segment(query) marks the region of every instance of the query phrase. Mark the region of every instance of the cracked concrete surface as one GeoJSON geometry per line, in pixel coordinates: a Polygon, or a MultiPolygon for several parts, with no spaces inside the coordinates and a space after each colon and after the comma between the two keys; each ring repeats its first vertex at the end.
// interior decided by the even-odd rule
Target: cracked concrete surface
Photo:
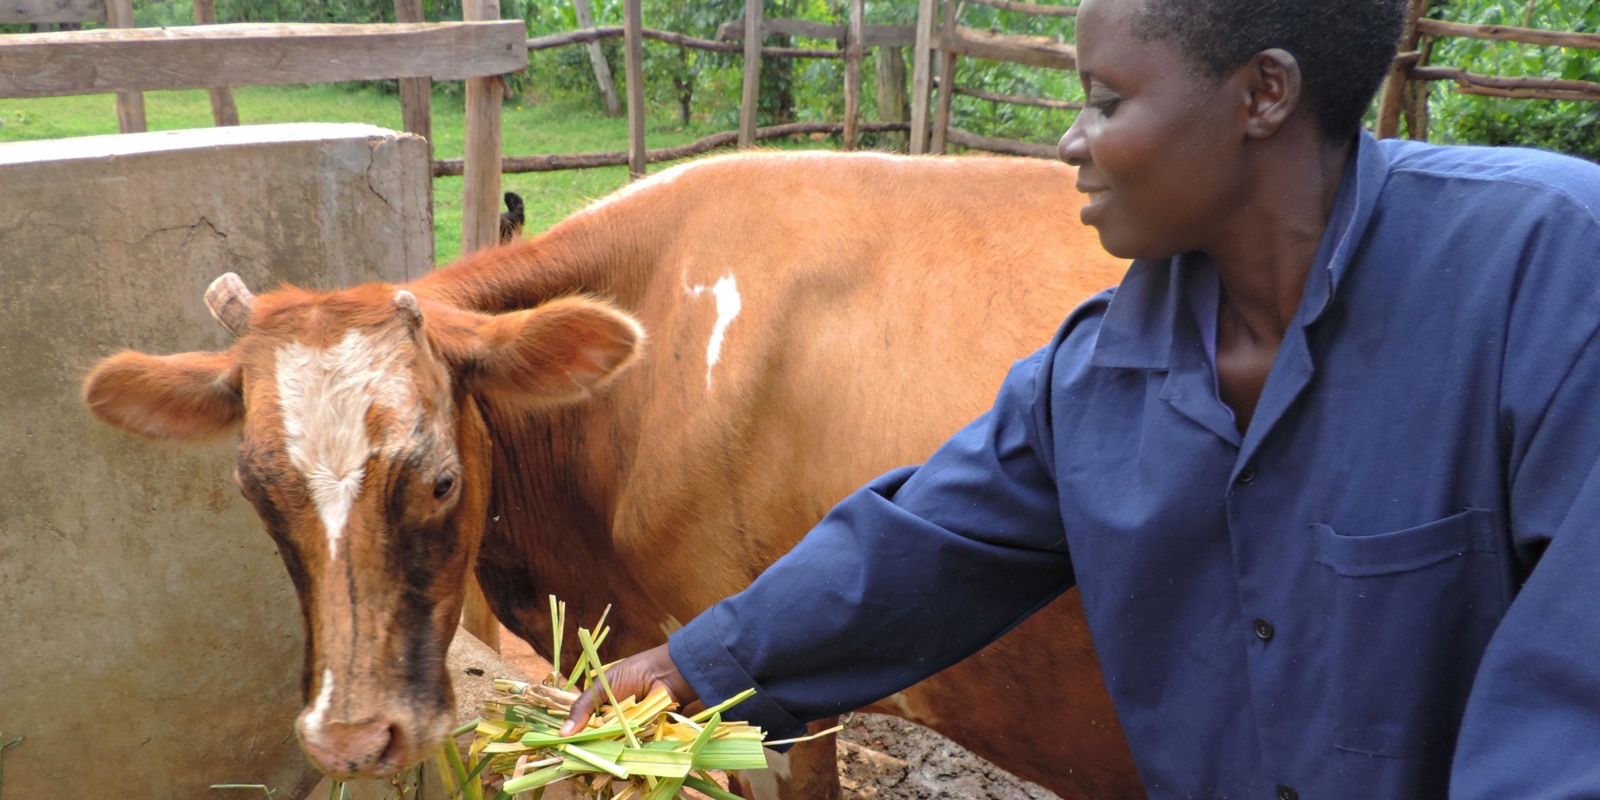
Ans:
{"type": "Polygon", "coordinates": [[[201,293],[220,272],[235,271],[257,292],[287,281],[307,287],[335,287],[366,280],[404,280],[432,268],[427,142],[367,125],[253,126],[0,145],[0,420],[0,643],[0,731],[27,736],[27,746],[6,752],[4,793],[9,798],[112,795],[155,799],[209,797],[213,782],[265,783],[292,795],[313,777],[295,745],[291,725],[300,704],[301,625],[292,587],[271,543],[242,499],[226,483],[233,456],[227,443],[194,449],[151,446],[93,424],[78,401],[78,383],[95,360],[125,347],[159,353],[226,348],[230,340],[205,309],[201,293]],[[95,758],[83,759],[83,743],[92,740],[95,758]]]}

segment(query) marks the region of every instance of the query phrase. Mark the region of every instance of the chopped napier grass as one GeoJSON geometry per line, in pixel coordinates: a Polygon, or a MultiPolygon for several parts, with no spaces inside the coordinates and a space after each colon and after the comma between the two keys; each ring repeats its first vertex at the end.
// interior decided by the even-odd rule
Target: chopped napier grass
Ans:
{"type": "MultiPolygon", "coordinates": [[[[763,732],[752,725],[723,720],[721,714],[754,694],[753,688],[689,718],[676,714],[677,705],[661,687],[642,698],[616,698],[603,674],[599,648],[610,632],[604,625],[609,606],[594,629],[576,629],[580,652],[568,675],[561,672],[559,659],[566,623],[566,605],[549,598],[555,656],[552,672],[539,683],[504,680],[493,681],[499,695],[485,703],[485,717],[474,724],[476,736],[465,757],[449,739],[436,759],[450,797],[465,800],[484,800],[480,772],[505,776],[495,800],[506,800],[518,794],[537,800],[547,785],[569,780],[587,800],[674,800],[688,788],[719,800],[734,797],[708,778],[709,771],[766,769],[763,732]],[[581,686],[598,685],[607,703],[574,736],[558,736],[581,686]]],[[[828,735],[840,729],[836,728],[785,744],[828,735]]]]}

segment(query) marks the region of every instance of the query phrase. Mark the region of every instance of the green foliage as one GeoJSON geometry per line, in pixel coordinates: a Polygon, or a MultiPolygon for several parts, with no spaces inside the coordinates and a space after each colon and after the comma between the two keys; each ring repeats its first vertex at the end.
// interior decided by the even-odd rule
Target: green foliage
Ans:
{"type": "MultiPolygon", "coordinates": [[[[1458,93],[1446,82],[1438,82],[1430,91],[1431,140],[1445,142],[1529,146],[1561,151],[1600,161],[1600,103],[1491,98],[1458,93]]],[[[1600,82],[1600,51],[1446,37],[1435,43],[1430,62],[1486,75],[1509,77],[1539,77],[1600,82]]],[[[1532,4],[1519,0],[1450,0],[1431,9],[1430,17],[1463,23],[1504,25],[1552,30],[1600,32],[1600,0],[1538,0],[1532,4]]]]}
{"type": "MultiPolygon", "coordinates": [[[[1445,142],[1526,145],[1565,151],[1600,161],[1600,103],[1498,99],[1460,94],[1446,82],[1436,82],[1430,92],[1432,140],[1445,142]]],[[[655,131],[728,130],[737,126],[742,86],[742,55],[690,49],[646,40],[644,64],[646,97],[655,131]]],[[[759,123],[765,125],[791,121],[838,121],[843,115],[843,62],[835,59],[767,59],[762,68],[759,123]]],[[[1496,76],[1531,76],[1600,81],[1600,52],[1446,37],[1434,43],[1431,62],[1496,76]]],[[[1435,0],[1431,17],[1474,24],[1528,25],[1548,30],[1600,31],[1600,0],[1435,0]]],[[[508,79],[524,105],[557,104],[585,114],[603,111],[586,47],[566,47],[531,53],[529,69],[508,79]]],[[[393,0],[217,0],[221,21],[377,22],[393,20],[393,0]]],[[[1027,107],[956,96],[952,108],[952,124],[975,133],[1050,143],[1070,125],[1074,112],[1027,107]]],[[[956,84],[1001,94],[1081,101],[1083,91],[1072,73],[964,58],[958,62],[956,84]]],[[[745,0],[642,0],[645,26],[713,40],[719,25],[742,18],[745,0]]],[[[961,13],[961,23],[970,27],[1074,41],[1074,19],[1021,14],[968,4],[961,13]]],[[[531,37],[567,32],[579,27],[571,0],[501,0],[502,17],[524,19],[531,37]]],[[[765,0],[765,14],[841,25],[847,20],[848,0],[765,0]]],[[[192,25],[192,0],[134,0],[136,23],[142,26],[192,25]]],[[[865,0],[868,24],[912,24],[918,4],[910,0],[865,0]]],[[[877,119],[875,49],[869,49],[863,69],[863,118],[877,119]]],[[[596,25],[622,26],[623,0],[589,0],[596,25]]],[[[608,39],[601,46],[620,93],[626,80],[621,39],[608,39]]],[[[462,0],[423,0],[426,19],[460,19],[462,0]]],[[[767,45],[832,49],[834,42],[769,36],[767,45]]],[[[393,91],[393,81],[350,86],[393,91]]],[[[459,98],[460,84],[446,83],[438,91],[459,98]]]]}

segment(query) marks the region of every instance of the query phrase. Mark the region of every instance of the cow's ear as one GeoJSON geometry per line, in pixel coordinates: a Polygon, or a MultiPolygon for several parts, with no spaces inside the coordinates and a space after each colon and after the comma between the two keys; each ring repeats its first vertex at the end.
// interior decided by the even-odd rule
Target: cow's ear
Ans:
{"type": "Polygon", "coordinates": [[[244,416],[239,363],[230,353],[195,352],[159,357],[127,350],[100,362],[85,381],[83,399],[94,417],[117,428],[151,439],[188,442],[205,440],[232,431],[244,416]]]}
{"type": "Polygon", "coordinates": [[[447,357],[471,391],[482,393],[504,405],[533,408],[577,402],[594,394],[639,358],[645,339],[644,329],[634,318],[606,302],[580,297],[569,297],[549,302],[529,310],[478,318],[467,359],[447,357]]]}

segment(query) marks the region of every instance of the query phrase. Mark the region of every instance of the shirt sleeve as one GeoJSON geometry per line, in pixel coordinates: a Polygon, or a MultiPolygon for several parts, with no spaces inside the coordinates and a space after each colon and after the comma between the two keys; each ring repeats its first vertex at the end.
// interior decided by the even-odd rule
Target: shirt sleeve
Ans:
{"type": "Polygon", "coordinates": [[[1454,798],[1600,798],[1600,465],[1600,334],[1596,333],[1600,301],[1593,278],[1600,259],[1600,225],[1591,218],[1535,243],[1537,261],[1563,266],[1522,276],[1520,294],[1542,298],[1537,305],[1514,302],[1502,390],[1503,435],[1510,449],[1507,470],[1509,525],[1515,555],[1507,579],[1512,600],[1484,655],[1470,693],[1455,754],[1450,795],[1454,798]]]}
{"type": "Polygon", "coordinates": [[[979,650],[1071,586],[1073,579],[1054,483],[1040,449],[1038,396],[1048,372],[1048,347],[1013,366],[992,409],[957,433],[921,466],[898,469],[881,476],[837,505],[796,547],[766,570],[749,588],[704,612],[669,639],[670,653],[687,680],[708,704],[753,687],[758,694],[729,712],[783,738],[803,733],[803,722],[857,709],[909,686],[979,650]]]}

